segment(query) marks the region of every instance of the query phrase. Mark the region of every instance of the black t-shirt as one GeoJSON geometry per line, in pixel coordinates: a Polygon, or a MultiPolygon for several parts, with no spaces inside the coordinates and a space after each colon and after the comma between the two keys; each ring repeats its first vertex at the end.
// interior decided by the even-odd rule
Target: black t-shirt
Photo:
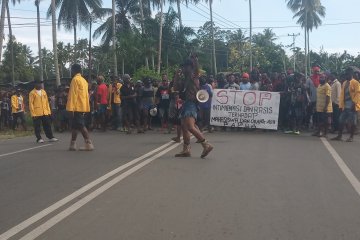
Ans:
{"type": "Polygon", "coordinates": [[[133,86],[129,85],[131,86],[123,85],[120,90],[121,96],[122,100],[121,98],[123,104],[131,104],[135,103],[135,98],[128,98],[124,99],[123,97],[125,97],[130,96],[135,94],[135,90],[133,86]]]}
{"type": "Polygon", "coordinates": [[[157,91],[156,93],[156,97],[160,100],[159,103],[159,108],[165,108],[169,107],[170,101],[170,90],[168,86],[160,86],[157,91]]]}

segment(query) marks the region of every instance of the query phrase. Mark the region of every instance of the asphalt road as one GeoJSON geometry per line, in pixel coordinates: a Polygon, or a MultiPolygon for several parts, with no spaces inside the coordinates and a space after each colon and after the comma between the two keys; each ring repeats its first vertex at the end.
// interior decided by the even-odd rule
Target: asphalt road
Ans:
{"type": "Polygon", "coordinates": [[[304,240],[313,239],[360,240],[360,163],[359,136],[351,143],[329,141],[304,135],[295,136],[276,133],[252,132],[219,132],[206,135],[215,146],[214,151],[205,159],[200,158],[201,148],[199,144],[192,143],[192,158],[173,158],[174,154],[180,150],[181,145],[168,142],[171,135],[154,132],[141,135],[126,135],[116,132],[92,133],[96,149],[94,152],[68,152],[69,134],[57,135],[61,142],[41,146],[34,143],[33,137],[19,138],[0,142],[0,239],[13,239],[96,240],[100,239],[143,240],[181,239],[186,240],[236,240],[240,239],[261,240],[304,240]]]}

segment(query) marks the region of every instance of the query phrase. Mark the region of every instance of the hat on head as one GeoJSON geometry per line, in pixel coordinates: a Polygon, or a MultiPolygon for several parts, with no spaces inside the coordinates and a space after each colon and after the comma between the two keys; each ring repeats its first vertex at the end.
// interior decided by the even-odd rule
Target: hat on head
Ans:
{"type": "Polygon", "coordinates": [[[320,71],[320,67],[316,66],[311,69],[314,71],[320,71]]]}
{"type": "Polygon", "coordinates": [[[245,72],[245,73],[242,74],[242,78],[250,79],[249,78],[249,74],[245,72]]]}
{"type": "Polygon", "coordinates": [[[124,74],[123,77],[123,79],[131,79],[130,75],[128,74],[124,74]]]}

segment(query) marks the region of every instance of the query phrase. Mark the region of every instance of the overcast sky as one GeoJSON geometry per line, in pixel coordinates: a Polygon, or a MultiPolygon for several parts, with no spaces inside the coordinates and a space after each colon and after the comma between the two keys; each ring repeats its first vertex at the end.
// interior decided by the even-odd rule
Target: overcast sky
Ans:
{"type": "MultiPolygon", "coordinates": [[[[323,20],[323,25],[311,33],[310,38],[310,46],[312,50],[318,51],[323,47],[325,51],[333,53],[347,51],[353,54],[358,54],[360,51],[360,31],[358,31],[360,24],[360,16],[358,12],[360,8],[360,0],[323,0],[322,2],[326,9],[326,16],[323,20]]],[[[263,31],[264,27],[271,27],[278,36],[277,42],[286,45],[292,44],[292,38],[287,34],[298,33],[302,34],[296,40],[296,45],[303,48],[304,44],[304,35],[302,29],[296,25],[296,20],[292,19],[293,13],[287,8],[284,0],[252,0],[253,10],[253,23],[254,33],[263,31]]],[[[249,22],[249,15],[248,0],[214,0],[213,8],[215,24],[224,29],[230,29],[243,28],[248,34],[249,22]]],[[[10,7],[13,27],[13,33],[17,39],[19,41],[30,46],[34,53],[37,51],[36,20],[36,8],[33,1],[27,1],[10,7]]],[[[187,8],[182,4],[182,14],[184,25],[197,29],[209,20],[208,6],[204,3],[196,6],[191,4],[187,8]]],[[[46,13],[47,9],[50,4],[50,0],[41,1],[42,42],[42,46],[52,50],[51,19],[46,19],[46,13]]],[[[73,34],[60,29],[58,33],[58,41],[73,42],[73,34]]],[[[88,38],[88,31],[83,28],[79,34],[79,38],[88,38]]],[[[111,7],[111,0],[104,0],[104,7],[111,7]]],[[[95,24],[94,28],[100,25],[95,24]]],[[[100,42],[95,40],[95,44],[100,42]]]]}

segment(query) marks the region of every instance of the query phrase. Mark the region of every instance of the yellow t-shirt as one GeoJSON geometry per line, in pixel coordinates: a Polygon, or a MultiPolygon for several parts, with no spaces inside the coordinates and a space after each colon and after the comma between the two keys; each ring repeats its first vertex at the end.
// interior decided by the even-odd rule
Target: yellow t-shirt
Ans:
{"type": "MultiPolygon", "coordinates": [[[[324,110],[326,102],[326,98],[327,96],[331,98],[331,86],[327,83],[318,86],[317,90],[317,94],[316,111],[319,112],[324,112],[324,110]]],[[[327,107],[327,113],[332,113],[333,111],[331,100],[330,100],[327,107]]]]}

